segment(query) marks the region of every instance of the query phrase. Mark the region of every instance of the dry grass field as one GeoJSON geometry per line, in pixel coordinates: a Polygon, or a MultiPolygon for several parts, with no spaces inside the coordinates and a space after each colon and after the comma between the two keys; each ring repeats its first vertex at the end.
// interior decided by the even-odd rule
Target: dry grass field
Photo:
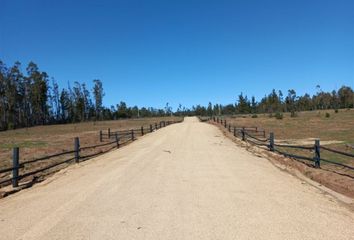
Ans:
{"type": "MultiPolygon", "coordinates": [[[[80,137],[80,145],[83,147],[99,144],[99,131],[104,130],[107,134],[107,129],[109,128],[113,131],[119,130],[136,129],[142,126],[147,127],[151,124],[159,123],[161,121],[173,121],[180,120],[183,118],[173,117],[162,117],[158,118],[147,118],[120,120],[104,121],[78,123],[40,126],[0,132],[0,169],[12,166],[12,148],[16,146],[20,147],[20,162],[23,162],[44,156],[71,150],[74,150],[74,137],[80,137]]],[[[46,166],[48,162],[61,161],[69,156],[64,156],[40,162],[28,166],[29,169],[24,169],[24,172],[46,166]]],[[[107,146],[94,149],[86,150],[81,154],[88,155],[97,152],[102,152],[112,147],[113,146],[107,146]]],[[[0,174],[0,180],[8,177],[10,173],[0,174]]]]}
{"type": "Polygon", "coordinates": [[[311,138],[318,138],[322,140],[329,141],[334,140],[354,144],[354,109],[346,110],[348,109],[341,109],[337,114],[333,110],[311,111],[297,113],[297,117],[290,117],[290,113],[284,113],[283,119],[277,119],[274,117],[270,118],[268,114],[258,114],[258,118],[254,118],[250,115],[242,115],[229,117],[225,118],[235,125],[240,127],[245,126],[245,127],[254,126],[260,127],[264,129],[268,132],[274,132],[276,139],[292,139],[305,140],[311,138]],[[327,111],[330,115],[330,117],[326,117],[327,111]]]}
{"type": "MultiPolygon", "coordinates": [[[[291,117],[289,113],[283,114],[283,119],[270,118],[268,114],[258,114],[256,118],[252,118],[252,115],[241,115],[225,117],[228,123],[240,127],[247,127],[256,126],[265,130],[268,137],[270,132],[274,132],[276,143],[281,143],[310,146],[314,144],[314,139],[320,139],[321,144],[331,148],[350,153],[354,153],[354,149],[349,146],[354,146],[354,109],[340,109],[337,114],[332,110],[328,110],[301,112],[297,113],[297,117],[291,117]],[[326,113],[330,113],[330,117],[326,117],[326,113]]],[[[321,151],[321,157],[338,162],[345,163],[354,166],[354,160],[349,157],[342,156],[325,151],[321,151]]],[[[294,153],[312,157],[314,153],[304,150],[296,150],[287,148],[286,151],[290,153],[294,153]]]]}

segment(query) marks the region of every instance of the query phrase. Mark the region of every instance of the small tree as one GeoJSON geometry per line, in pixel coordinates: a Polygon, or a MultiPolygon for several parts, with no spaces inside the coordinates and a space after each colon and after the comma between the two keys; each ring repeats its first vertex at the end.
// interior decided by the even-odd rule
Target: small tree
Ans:
{"type": "Polygon", "coordinates": [[[279,112],[275,112],[277,113],[275,115],[276,119],[280,120],[283,119],[283,114],[279,112]]]}

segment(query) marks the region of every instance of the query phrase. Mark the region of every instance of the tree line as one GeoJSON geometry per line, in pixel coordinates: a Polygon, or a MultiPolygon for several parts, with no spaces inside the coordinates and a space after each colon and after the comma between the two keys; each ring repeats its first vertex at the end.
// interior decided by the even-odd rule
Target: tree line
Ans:
{"type": "Polygon", "coordinates": [[[73,87],[68,84],[67,88],[60,88],[55,79],[50,77],[46,72],[41,71],[35,62],[28,63],[24,73],[20,62],[15,62],[13,66],[8,67],[0,60],[0,130],[5,130],[39,125],[63,123],[72,123],[85,121],[110,120],[125,118],[152,117],[168,116],[172,115],[181,116],[190,116],[194,115],[207,116],[217,115],[248,114],[290,112],[295,116],[297,111],[325,109],[354,108],[354,96],[353,89],[348,86],[343,86],[337,90],[325,92],[317,85],[317,93],[312,96],[308,94],[297,95],[295,90],[290,89],[285,96],[282,91],[273,89],[271,93],[264,96],[258,103],[254,96],[250,98],[242,93],[238,95],[236,103],[223,105],[210,103],[206,106],[197,105],[190,108],[184,107],[180,104],[174,113],[171,106],[167,103],[164,109],[148,108],[144,107],[140,108],[136,106],[130,107],[124,102],[108,107],[103,106],[104,89],[102,81],[98,79],[93,80],[93,89],[88,89],[85,83],[74,82],[73,87]]]}
{"type": "Polygon", "coordinates": [[[343,86],[337,90],[329,92],[322,91],[320,86],[316,85],[317,93],[312,96],[308,94],[298,95],[294,89],[289,89],[285,96],[281,90],[276,91],[274,88],[272,92],[264,96],[258,103],[253,95],[250,99],[242,93],[238,95],[237,101],[233,104],[222,105],[209,103],[208,106],[200,106],[202,105],[193,106],[191,110],[186,111],[187,114],[192,115],[210,116],[215,115],[249,114],[267,113],[271,114],[276,113],[291,112],[291,116],[296,116],[296,112],[301,111],[332,109],[337,110],[341,108],[354,108],[354,96],[353,89],[348,86],[343,86]]]}
{"type": "Polygon", "coordinates": [[[28,63],[24,73],[20,62],[15,62],[13,66],[7,67],[5,63],[0,60],[0,130],[5,130],[40,125],[62,123],[72,123],[85,121],[108,120],[125,118],[163,116],[172,114],[172,109],[167,103],[165,109],[146,108],[128,107],[124,101],[108,108],[103,106],[104,91],[102,81],[98,79],[93,80],[94,85],[92,89],[88,89],[85,83],[76,82],[71,87],[69,83],[67,88],[60,88],[58,84],[54,78],[50,78],[46,72],[40,70],[38,66],[33,62],[28,63]]]}

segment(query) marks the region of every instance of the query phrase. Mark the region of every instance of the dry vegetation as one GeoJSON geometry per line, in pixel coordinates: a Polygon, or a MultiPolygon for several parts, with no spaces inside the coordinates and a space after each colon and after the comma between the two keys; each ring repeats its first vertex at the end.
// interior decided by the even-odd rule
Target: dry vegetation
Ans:
{"type": "Polygon", "coordinates": [[[233,124],[240,127],[245,126],[245,127],[254,126],[260,127],[264,129],[268,132],[274,132],[276,139],[292,139],[305,140],[309,138],[318,138],[325,141],[332,141],[334,140],[346,143],[354,144],[354,109],[349,110],[345,109],[336,113],[332,110],[312,111],[297,113],[297,117],[290,117],[290,113],[284,113],[283,119],[277,119],[274,117],[270,118],[268,114],[259,114],[257,118],[254,118],[250,115],[244,115],[228,117],[226,119],[233,124]],[[330,117],[326,117],[326,112],[330,113],[330,117]]]}
{"type": "MultiPolygon", "coordinates": [[[[341,109],[336,114],[334,110],[311,111],[305,112],[299,112],[296,117],[291,117],[289,113],[285,113],[282,119],[271,118],[268,114],[259,114],[256,119],[250,115],[226,116],[226,120],[234,126],[244,127],[256,126],[265,129],[268,137],[269,132],[274,132],[276,142],[297,145],[312,146],[314,143],[314,139],[321,139],[321,145],[349,153],[354,154],[354,149],[351,147],[354,146],[354,109],[341,109]],[[330,116],[326,116],[328,112],[330,116]]],[[[354,158],[343,156],[322,150],[321,153],[321,158],[349,165],[354,167],[354,158]]],[[[323,168],[354,176],[354,171],[332,165],[322,162],[323,168]]],[[[313,157],[313,151],[285,148],[279,148],[280,150],[304,156],[313,157]]]]}
{"type": "MultiPolygon", "coordinates": [[[[120,120],[89,122],[56,125],[38,126],[34,127],[0,132],[0,169],[7,167],[11,167],[12,161],[12,148],[16,146],[20,147],[20,162],[26,161],[44,156],[74,149],[74,137],[80,137],[80,145],[83,147],[91,145],[99,144],[99,130],[106,130],[109,128],[113,131],[119,130],[134,129],[140,128],[142,126],[148,127],[151,124],[158,123],[161,121],[172,121],[181,120],[181,118],[175,117],[162,117],[158,118],[148,118],[120,120]]],[[[24,172],[45,166],[48,162],[61,161],[65,158],[73,157],[70,155],[37,163],[33,166],[28,167],[32,169],[24,169],[24,172]]],[[[83,155],[91,154],[94,152],[106,151],[110,146],[84,151],[83,155]]],[[[0,175],[0,180],[9,177],[9,173],[0,175]]]]}

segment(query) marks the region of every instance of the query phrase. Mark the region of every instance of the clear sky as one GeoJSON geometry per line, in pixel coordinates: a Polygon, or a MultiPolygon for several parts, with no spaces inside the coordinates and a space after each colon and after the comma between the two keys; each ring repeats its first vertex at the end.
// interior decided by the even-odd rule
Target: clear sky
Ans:
{"type": "Polygon", "coordinates": [[[69,0],[52,1],[42,0],[0,0],[0,59],[9,65],[18,60],[24,64],[32,60],[38,64],[40,68],[58,81],[61,86],[67,86],[67,82],[80,81],[92,86],[92,80],[97,78],[103,80],[105,92],[104,105],[109,106],[123,100],[130,105],[163,107],[167,101],[175,107],[180,103],[188,107],[195,104],[220,103],[234,103],[238,94],[242,91],[259,99],[274,88],[286,91],[292,87],[299,95],[305,92],[314,93],[318,83],[326,92],[344,85],[354,86],[354,0],[244,0],[240,1],[178,0],[145,1],[69,0]]]}

